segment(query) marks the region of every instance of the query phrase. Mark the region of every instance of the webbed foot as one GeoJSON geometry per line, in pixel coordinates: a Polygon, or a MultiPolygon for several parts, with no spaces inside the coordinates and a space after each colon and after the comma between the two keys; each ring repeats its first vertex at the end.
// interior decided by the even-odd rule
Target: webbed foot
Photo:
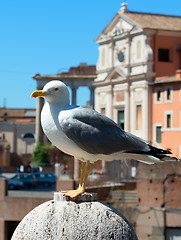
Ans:
{"type": "Polygon", "coordinates": [[[81,188],[76,189],[78,190],[71,190],[66,192],[65,195],[66,197],[75,198],[76,198],[80,195],[85,192],[85,189],[81,187],[81,188]]]}

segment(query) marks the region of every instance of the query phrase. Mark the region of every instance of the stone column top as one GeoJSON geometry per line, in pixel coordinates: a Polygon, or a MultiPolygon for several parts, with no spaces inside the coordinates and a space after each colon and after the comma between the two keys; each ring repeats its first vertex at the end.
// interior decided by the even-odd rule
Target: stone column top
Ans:
{"type": "Polygon", "coordinates": [[[54,201],[51,200],[42,204],[35,208],[25,216],[16,229],[13,235],[11,240],[31,240],[29,239],[38,240],[68,240],[66,239],[76,240],[80,239],[85,240],[89,239],[90,240],[115,239],[134,240],[138,240],[135,233],[133,229],[125,217],[118,212],[113,208],[103,203],[96,201],[89,202],[85,202],[87,200],[89,201],[94,199],[94,194],[85,193],[80,195],[80,199],[84,199],[84,202],[75,202],[69,200],[65,197],[65,193],[56,192],[54,196],[54,201]]]}

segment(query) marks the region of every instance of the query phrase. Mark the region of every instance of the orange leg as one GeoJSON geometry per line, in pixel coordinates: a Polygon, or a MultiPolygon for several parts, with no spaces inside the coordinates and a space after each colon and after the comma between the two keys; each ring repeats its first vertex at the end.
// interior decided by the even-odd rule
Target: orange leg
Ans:
{"type": "Polygon", "coordinates": [[[85,192],[86,183],[88,176],[90,173],[91,169],[91,165],[89,161],[88,160],[87,165],[84,161],[82,164],[81,171],[81,176],[79,186],[77,190],[71,190],[66,192],[65,196],[67,196],[71,198],[75,198],[79,196],[80,195],[85,192]]]}

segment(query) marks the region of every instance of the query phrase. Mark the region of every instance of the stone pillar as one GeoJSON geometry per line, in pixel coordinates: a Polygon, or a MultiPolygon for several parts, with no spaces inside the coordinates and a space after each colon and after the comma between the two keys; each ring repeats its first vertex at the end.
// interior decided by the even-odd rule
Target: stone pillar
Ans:
{"type": "Polygon", "coordinates": [[[71,86],[72,92],[72,105],[76,105],[76,92],[78,88],[74,86],[72,88],[71,86]]]}
{"type": "Polygon", "coordinates": [[[126,101],[125,108],[125,128],[124,130],[128,132],[130,132],[130,128],[131,130],[130,125],[130,88],[129,83],[128,81],[127,88],[123,91],[125,91],[125,103],[126,101]]]}
{"type": "Polygon", "coordinates": [[[129,130],[130,128],[130,133],[134,134],[135,128],[136,119],[135,115],[136,117],[135,106],[135,97],[134,99],[135,95],[134,97],[135,93],[134,95],[135,88],[132,86],[130,86],[129,97],[130,95],[130,105],[129,114],[130,114],[129,116],[131,121],[129,123],[130,125],[129,130]]]}
{"type": "Polygon", "coordinates": [[[43,138],[44,134],[41,126],[41,111],[43,107],[44,103],[44,99],[40,97],[41,98],[37,98],[37,103],[36,114],[36,118],[35,133],[35,140],[37,144],[39,142],[42,143],[44,142],[43,138]]]}
{"type": "Polygon", "coordinates": [[[112,119],[113,119],[113,111],[112,113],[113,109],[113,95],[112,86],[108,86],[110,87],[107,87],[106,96],[107,100],[106,98],[106,116],[107,116],[112,119]]]}
{"type": "Polygon", "coordinates": [[[96,87],[93,86],[89,87],[90,93],[90,107],[94,109],[95,99],[95,88],[96,87]]]}
{"type": "Polygon", "coordinates": [[[134,240],[138,240],[136,235],[134,231],[127,220],[118,211],[111,207],[103,203],[95,201],[95,194],[91,194],[85,193],[78,197],[76,202],[72,201],[65,197],[63,193],[57,192],[54,195],[54,201],[49,201],[42,204],[34,209],[29,213],[25,217],[20,223],[16,229],[13,235],[11,240],[27,240],[31,239],[36,240],[47,240],[51,239],[58,240],[64,240],[69,239],[73,240],[82,239],[96,240],[105,239],[117,239],[134,240]]]}

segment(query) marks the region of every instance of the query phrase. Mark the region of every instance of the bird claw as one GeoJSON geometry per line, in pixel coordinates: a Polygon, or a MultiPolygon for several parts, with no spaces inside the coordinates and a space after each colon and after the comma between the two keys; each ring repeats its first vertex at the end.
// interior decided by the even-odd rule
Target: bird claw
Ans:
{"type": "Polygon", "coordinates": [[[71,199],[75,199],[80,195],[85,192],[81,189],[76,189],[78,190],[73,190],[67,191],[65,195],[66,197],[70,197],[71,199]]]}

